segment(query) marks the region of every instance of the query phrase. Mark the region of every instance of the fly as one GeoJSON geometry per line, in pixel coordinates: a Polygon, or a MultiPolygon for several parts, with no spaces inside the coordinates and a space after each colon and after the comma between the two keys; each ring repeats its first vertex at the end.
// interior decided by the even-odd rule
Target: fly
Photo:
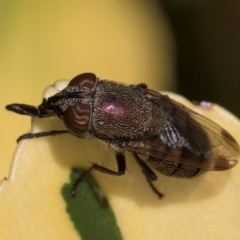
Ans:
{"type": "Polygon", "coordinates": [[[95,137],[107,143],[114,151],[118,168],[117,172],[94,163],[93,165],[77,178],[71,189],[70,196],[74,197],[78,186],[82,179],[94,169],[104,173],[119,176],[124,175],[126,170],[125,151],[131,152],[145,175],[153,191],[161,198],[163,194],[157,190],[151,182],[158,178],[151,167],[168,176],[191,178],[205,171],[218,171],[232,169],[237,163],[235,157],[240,154],[240,147],[234,138],[225,130],[213,122],[162,94],[147,88],[147,84],[126,85],[107,80],[101,80],[92,73],[83,73],[73,78],[65,88],[47,98],[37,107],[24,104],[7,104],[6,109],[19,114],[42,118],[56,116],[64,122],[67,130],[54,130],[49,132],[27,133],[19,137],[17,141],[38,137],[59,135],[69,133],[81,138],[95,137]]]}

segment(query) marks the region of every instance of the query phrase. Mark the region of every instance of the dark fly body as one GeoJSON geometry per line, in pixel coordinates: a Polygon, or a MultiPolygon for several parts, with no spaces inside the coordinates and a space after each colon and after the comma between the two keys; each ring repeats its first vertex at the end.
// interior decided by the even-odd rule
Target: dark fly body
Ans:
{"type": "Polygon", "coordinates": [[[67,130],[54,130],[49,132],[29,133],[20,136],[18,140],[69,133],[81,138],[95,137],[105,142],[113,148],[117,163],[118,171],[112,170],[94,163],[86,172],[77,179],[71,190],[71,196],[75,196],[77,187],[83,177],[93,169],[106,173],[119,176],[125,173],[126,167],[124,151],[131,152],[142,169],[151,187],[159,197],[164,196],[151,184],[157,177],[151,167],[168,176],[191,178],[205,171],[216,171],[227,170],[235,166],[238,162],[234,158],[240,154],[240,149],[238,144],[232,136],[225,130],[213,122],[171,99],[167,96],[147,88],[146,84],[130,85],[124,85],[111,81],[98,79],[93,73],[85,73],[77,76],[70,81],[67,87],[46,99],[37,107],[24,104],[7,104],[6,109],[17,113],[41,118],[55,116],[63,120],[67,130]],[[146,156],[143,161],[142,155],[146,156]]]}

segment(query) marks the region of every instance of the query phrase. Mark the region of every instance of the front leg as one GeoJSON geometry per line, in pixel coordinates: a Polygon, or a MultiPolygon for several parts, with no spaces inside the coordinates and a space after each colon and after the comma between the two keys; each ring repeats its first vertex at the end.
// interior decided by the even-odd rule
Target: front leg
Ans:
{"type": "Polygon", "coordinates": [[[84,177],[85,177],[94,169],[101,172],[108,174],[114,175],[116,176],[120,176],[125,174],[126,166],[125,157],[124,155],[120,153],[116,153],[115,155],[118,167],[118,171],[114,171],[110,169],[104,167],[97,164],[93,164],[90,168],[85,171],[77,178],[72,186],[70,193],[71,198],[76,196],[76,191],[78,186],[84,177]]]}
{"type": "Polygon", "coordinates": [[[22,135],[17,139],[17,143],[19,143],[21,140],[28,139],[43,137],[48,136],[55,136],[57,135],[69,133],[69,131],[67,130],[53,130],[51,131],[45,132],[31,133],[27,133],[22,135]]]}

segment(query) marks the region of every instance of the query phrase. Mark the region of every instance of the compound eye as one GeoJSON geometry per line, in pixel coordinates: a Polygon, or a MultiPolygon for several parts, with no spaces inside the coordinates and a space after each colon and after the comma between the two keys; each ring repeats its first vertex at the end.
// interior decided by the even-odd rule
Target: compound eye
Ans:
{"type": "Polygon", "coordinates": [[[75,135],[81,136],[82,135],[89,131],[88,130],[91,118],[91,115],[92,109],[90,104],[80,104],[72,107],[67,108],[65,112],[63,114],[63,120],[66,126],[69,130],[71,132],[75,135]]]}
{"type": "Polygon", "coordinates": [[[75,86],[80,85],[89,89],[94,89],[96,85],[97,81],[97,78],[95,74],[91,73],[85,73],[78,75],[71,80],[68,85],[69,86],[75,86]]]}

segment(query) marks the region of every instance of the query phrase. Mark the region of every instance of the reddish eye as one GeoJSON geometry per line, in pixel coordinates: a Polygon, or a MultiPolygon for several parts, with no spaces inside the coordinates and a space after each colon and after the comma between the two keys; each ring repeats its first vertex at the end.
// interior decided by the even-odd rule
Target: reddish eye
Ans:
{"type": "Polygon", "coordinates": [[[97,81],[96,75],[92,73],[85,73],[78,75],[71,80],[68,85],[69,86],[73,86],[80,85],[87,88],[92,89],[94,89],[96,85],[97,81]]]}
{"type": "Polygon", "coordinates": [[[67,128],[75,135],[76,135],[80,136],[84,134],[88,131],[89,125],[91,118],[91,114],[92,110],[91,105],[87,104],[81,104],[71,107],[69,107],[63,114],[63,120],[67,128]]]}

